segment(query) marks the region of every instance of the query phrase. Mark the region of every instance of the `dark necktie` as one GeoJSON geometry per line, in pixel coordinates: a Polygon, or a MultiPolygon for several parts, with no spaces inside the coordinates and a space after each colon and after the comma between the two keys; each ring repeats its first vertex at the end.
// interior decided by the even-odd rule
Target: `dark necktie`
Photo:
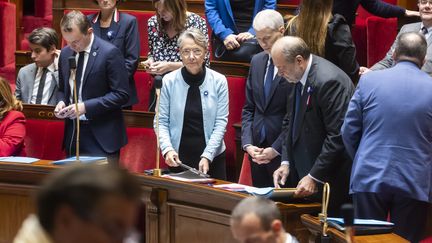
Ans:
{"type": "Polygon", "coordinates": [[[428,34],[428,29],[427,28],[423,26],[421,29],[421,33],[424,35],[428,34]]]}
{"type": "MultiPolygon", "coordinates": [[[[270,57],[270,62],[267,71],[264,84],[264,102],[266,102],[262,105],[266,106],[265,105],[268,101],[270,94],[272,83],[274,75],[274,65],[272,60],[270,57]]],[[[265,140],[266,136],[265,125],[264,123],[263,125],[260,132],[260,143],[262,144],[265,140]]]]}
{"type": "Polygon", "coordinates": [[[42,75],[40,81],[39,80],[39,85],[36,98],[36,104],[41,104],[42,101],[44,88],[46,80],[46,77],[48,69],[45,66],[42,71],[42,75]]]}
{"type": "Polygon", "coordinates": [[[78,63],[77,67],[76,76],[76,82],[77,96],[79,99],[79,92],[81,83],[83,67],[84,63],[84,56],[85,52],[83,51],[79,53],[78,63]]]}
{"type": "Polygon", "coordinates": [[[299,83],[296,83],[295,96],[295,109],[293,118],[292,135],[292,139],[294,138],[294,134],[296,134],[297,123],[299,119],[298,118],[300,106],[302,89],[303,86],[301,82],[297,82],[299,83]]]}
{"type": "Polygon", "coordinates": [[[270,62],[268,68],[265,79],[264,88],[264,97],[265,102],[268,102],[269,97],[272,84],[272,83],[274,76],[274,65],[272,60],[270,57],[270,62]]]}

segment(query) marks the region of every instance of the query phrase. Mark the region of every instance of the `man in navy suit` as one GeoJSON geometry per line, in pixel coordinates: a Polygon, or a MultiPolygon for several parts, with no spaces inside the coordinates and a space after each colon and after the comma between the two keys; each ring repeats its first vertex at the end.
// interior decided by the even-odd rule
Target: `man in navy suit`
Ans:
{"type": "Polygon", "coordinates": [[[329,205],[329,213],[336,215],[342,204],[348,201],[348,189],[351,160],[345,150],[340,133],[343,119],[354,88],[350,78],[340,69],[330,62],[318,56],[311,54],[308,45],[299,37],[285,36],[277,41],[273,46],[271,52],[274,63],[278,69],[278,73],[290,82],[295,84],[294,94],[291,104],[292,109],[286,138],[282,147],[282,160],[281,165],[274,173],[274,185],[278,188],[280,183],[284,184],[288,175],[296,172],[300,179],[295,192],[297,196],[310,196],[316,193],[323,182],[328,182],[331,187],[331,195],[329,205]]]}
{"type": "Polygon", "coordinates": [[[432,202],[432,98],[431,94],[432,86],[432,79],[424,72],[419,69],[424,65],[427,46],[425,38],[422,34],[410,32],[399,35],[394,53],[394,58],[397,63],[394,67],[387,69],[368,73],[362,76],[349,106],[342,129],[343,140],[347,150],[354,159],[351,176],[350,187],[350,192],[353,196],[356,217],[386,220],[389,213],[391,222],[395,223],[395,233],[400,235],[412,242],[418,242],[421,238],[426,225],[428,202],[432,202]]]}
{"type": "Polygon", "coordinates": [[[76,131],[75,117],[79,115],[80,123],[80,151],[82,155],[106,156],[109,162],[118,162],[120,148],[128,142],[121,108],[128,100],[128,75],[124,63],[123,56],[115,46],[98,38],[94,34],[89,20],[80,11],[71,11],[61,19],[61,29],[63,37],[68,44],[61,52],[59,63],[59,83],[58,102],[54,112],[57,118],[65,119],[65,126],[64,145],[69,156],[75,155],[76,131]],[[68,58],[74,55],[77,62],[76,80],[78,93],[78,110],[76,110],[73,95],[73,76],[71,78],[68,58]]]}
{"type": "Polygon", "coordinates": [[[273,43],[283,36],[284,28],[283,16],[275,10],[263,10],[256,15],[253,24],[257,39],[264,51],[256,55],[252,59],[249,74],[246,86],[246,102],[243,108],[242,117],[242,147],[249,155],[251,163],[251,172],[253,185],[257,187],[268,187],[273,186],[273,181],[272,177],[273,173],[280,165],[280,157],[284,135],[282,128],[283,120],[286,113],[286,107],[289,91],[293,87],[282,77],[277,75],[277,71],[271,59],[270,53],[273,43]]]}

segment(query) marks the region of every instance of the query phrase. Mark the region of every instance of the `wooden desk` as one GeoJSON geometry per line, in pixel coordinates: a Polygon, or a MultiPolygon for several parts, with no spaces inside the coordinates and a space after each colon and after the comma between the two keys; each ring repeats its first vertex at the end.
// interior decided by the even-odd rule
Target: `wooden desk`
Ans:
{"type": "MultiPolygon", "coordinates": [[[[204,242],[209,243],[234,242],[229,229],[230,214],[234,206],[247,195],[215,188],[205,185],[180,182],[168,179],[136,174],[138,179],[142,186],[144,193],[142,201],[145,206],[145,228],[140,229],[144,236],[147,243],[165,242],[187,243],[204,242]]],[[[48,164],[48,161],[41,161],[31,165],[7,163],[0,163],[0,243],[11,242],[25,217],[30,213],[34,212],[33,196],[43,178],[54,170],[60,168],[48,164]]],[[[282,204],[278,203],[287,231],[296,236],[302,242],[306,242],[309,237],[309,231],[301,224],[300,215],[307,213],[317,213],[320,205],[316,203],[306,204],[282,204]]]]}
{"type": "MultiPolygon", "coordinates": [[[[354,239],[356,243],[387,243],[385,242],[392,243],[405,243],[410,242],[395,234],[376,234],[378,235],[373,235],[355,236],[354,239]]],[[[312,234],[313,238],[319,237],[322,232],[322,227],[317,217],[314,217],[310,215],[302,215],[301,218],[302,223],[305,225],[312,234]]],[[[329,228],[328,234],[331,238],[331,242],[340,243],[345,243],[345,237],[344,233],[338,230],[333,228],[329,228]]],[[[319,242],[318,240],[314,242],[319,242]]]]}

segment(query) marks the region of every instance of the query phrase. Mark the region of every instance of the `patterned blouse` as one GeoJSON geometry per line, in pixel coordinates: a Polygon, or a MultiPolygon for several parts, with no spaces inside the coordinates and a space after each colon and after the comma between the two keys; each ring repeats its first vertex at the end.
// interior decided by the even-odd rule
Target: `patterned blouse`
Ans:
{"type": "MultiPolygon", "coordinates": [[[[157,21],[157,16],[155,15],[148,20],[148,39],[149,49],[148,58],[152,57],[154,61],[158,61],[177,62],[181,61],[181,59],[177,42],[180,33],[170,39],[166,33],[160,30],[160,27],[157,21]]],[[[201,30],[206,37],[208,42],[208,31],[207,27],[206,22],[203,18],[196,14],[188,12],[187,15],[187,19],[185,25],[185,29],[197,28],[197,29],[201,30]]],[[[209,66],[209,51],[206,55],[205,60],[206,66],[209,66]]]]}

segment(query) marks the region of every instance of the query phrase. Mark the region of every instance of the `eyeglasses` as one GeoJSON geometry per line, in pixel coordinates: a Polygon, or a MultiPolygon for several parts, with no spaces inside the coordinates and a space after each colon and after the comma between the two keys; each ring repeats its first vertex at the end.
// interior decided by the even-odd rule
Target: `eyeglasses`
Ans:
{"type": "Polygon", "coordinates": [[[428,2],[431,6],[432,4],[432,0],[420,0],[419,3],[423,5],[426,5],[428,2]]]}
{"type": "Polygon", "coordinates": [[[203,53],[203,51],[199,49],[184,49],[186,50],[181,50],[180,52],[182,56],[190,56],[190,55],[192,52],[194,56],[201,56],[203,53]]]}

